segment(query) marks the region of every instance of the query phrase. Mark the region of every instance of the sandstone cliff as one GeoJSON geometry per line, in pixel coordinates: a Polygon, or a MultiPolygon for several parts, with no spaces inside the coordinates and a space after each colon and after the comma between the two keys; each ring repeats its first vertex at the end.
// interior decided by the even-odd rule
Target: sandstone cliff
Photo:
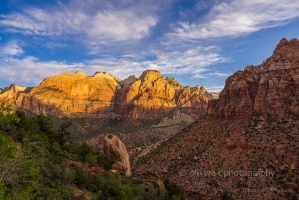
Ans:
{"type": "Polygon", "coordinates": [[[6,98],[18,108],[31,111],[37,114],[52,115],[59,117],[89,117],[96,118],[143,119],[152,119],[161,118],[171,112],[174,108],[178,108],[186,113],[198,116],[205,114],[207,107],[207,102],[211,99],[217,98],[217,95],[210,93],[203,87],[184,87],[173,78],[163,78],[160,72],[153,70],[147,70],[138,78],[135,76],[131,76],[124,80],[121,80],[105,72],[98,72],[91,76],[86,76],[83,72],[69,73],[65,73],[45,79],[39,86],[27,89],[26,88],[18,89],[13,85],[8,89],[3,90],[0,98],[6,98]]]}
{"type": "Polygon", "coordinates": [[[19,93],[22,92],[27,92],[32,88],[29,88],[22,86],[14,84],[13,84],[9,86],[4,88],[5,89],[0,88],[0,100],[3,100],[7,102],[7,103],[14,104],[14,103],[17,98],[19,93]]]}
{"type": "Polygon", "coordinates": [[[122,174],[123,174],[126,176],[131,176],[131,169],[130,165],[129,156],[127,150],[125,146],[117,136],[111,134],[105,136],[103,142],[103,150],[106,155],[115,157],[117,162],[112,166],[113,170],[116,170],[122,174]]]}
{"type": "Polygon", "coordinates": [[[256,114],[279,114],[294,113],[299,114],[299,39],[293,39],[289,41],[286,39],[282,39],[273,53],[273,55],[261,64],[257,66],[247,66],[244,71],[239,71],[235,73],[227,79],[224,89],[220,94],[218,100],[213,100],[209,103],[208,114],[220,117],[225,117],[229,118],[238,116],[239,117],[249,117],[256,114]]]}

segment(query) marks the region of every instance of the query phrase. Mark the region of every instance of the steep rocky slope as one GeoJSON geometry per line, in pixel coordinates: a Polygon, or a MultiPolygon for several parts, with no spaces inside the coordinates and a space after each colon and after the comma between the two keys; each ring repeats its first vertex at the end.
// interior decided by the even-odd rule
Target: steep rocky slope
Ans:
{"type": "Polygon", "coordinates": [[[223,117],[246,116],[251,116],[255,114],[279,114],[294,113],[299,114],[299,40],[295,38],[289,41],[286,39],[282,39],[273,53],[273,55],[261,64],[257,66],[247,66],[243,71],[239,71],[229,77],[226,81],[225,87],[219,96],[219,100],[214,100],[209,104],[208,113],[215,116],[223,117]]]}
{"type": "Polygon", "coordinates": [[[138,173],[150,171],[179,184],[188,195],[209,198],[217,198],[227,189],[231,191],[234,199],[299,199],[299,172],[298,168],[299,154],[299,115],[298,111],[299,79],[297,75],[299,71],[299,39],[290,40],[282,39],[276,48],[272,56],[259,66],[247,66],[244,71],[237,72],[228,78],[224,89],[220,94],[218,100],[210,100],[208,108],[208,115],[201,117],[198,121],[187,127],[153,151],[137,161],[135,167],[138,173]]]}
{"type": "Polygon", "coordinates": [[[173,78],[163,78],[160,72],[153,70],[147,70],[138,78],[132,75],[123,81],[105,72],[98,72],[91,76],[87,76],[82,72],[76,72],[75,74],[65,73],[52,77],[46,78],[39,86],[31,88],[19,87],[14,84],[0,92],[0,99],[5,99],[14,104],[18,108],[30,111],[37,114],[51,115],[59,117],[88,117],[105,119],[109,118],[128,119],[154,119],[161,118],[168,114],[175,108],[179,108],[183,111],[191,115],[200,116],[206,113],[207,103],[210,99],[218,98],[216,94],[210,93],[203,87],[184,87],[173,78]]]}
{"type": "Polygon", "coordinates": [[[299,162],[299,135],[298,131],[299,127],[299,115],[289,115],[285,116],[269,115],[263,115],[247,120],[243,119],[225,120],[208,116],[203,117],[197,122],[175,135],[174,137],[163,143],[155,150],[140,159],[134,167],[137,173],[151,172],[176,183],[182,187],[185,193],[193,197],[216,198],[226,189],[230,190],[234,199],[297,199],[298,196],[299,174],[298,166],[299,162]]]}

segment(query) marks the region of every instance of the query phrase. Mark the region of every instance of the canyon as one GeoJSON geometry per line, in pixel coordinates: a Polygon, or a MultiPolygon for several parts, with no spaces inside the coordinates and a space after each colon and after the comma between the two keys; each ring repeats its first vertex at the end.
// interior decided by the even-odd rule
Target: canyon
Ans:
{"type": "Polygon", "coordinates": [[[208,105],[207,114],[201,117],[196,121],[184,128],[177,134],[162,144],[156,149],[139,160],[135,166],[137,174],[147,171],[155,173],[165,179],[169,179],[182,187],[185,193],[192,197],[199,198],[219,198],[225,194],[230,194],[236,199],[298,199],[299,173],[298,169],[299,141],[299,108],[298,104],[299,94],[299,39],[288,40],[284,38],[277,45],[271,57],[258,66],[247,66],[243,71],[239,71],[228,77],[224,87],[217,100],[210,100],[208,105]],[[256,174],[249,176],[254,172],[265,173],[270,171],[273,176],[267,175],[261,176],[256,174]]]}
{"type": "Polygon", "coordinates": [[[57,117],[62,119],[67,117],[75,120],[73,136],[78,137],[78,141],[85,141],[96,148],[104,149],[108,140],[103,135],[112,134],[121,140],[128,151],[125,157],[125,165],[130,167],[133,175],[137,174],[146,175],[144,180],[169,180],[179,185],[184,193],[190,197],[199,198],[220,198],[226,190],[236,199],[298,199],[299,171],[299,74],[299,40],[295,38],[290,40],[284,38],[279,43],[271,56],[258,66],[248,66],[228,77],[223,90],[218,94],[208,92],[204,87],[185,87],[172,78],[164,78],[159,71],[151,70],[144,71],[139,78],[132,75],[123,81],[105,72],[98,72],[89,77],[82,72],[60,74],[56,76],[47,78],[38,86],[30,88],[16,85],[12,85],[0,91],[0,100],[4,100],[18,109],[29,111],[33,113],[57,117]],[[268,175],[260,176],[264,172],[269,172],[268,175]]]}

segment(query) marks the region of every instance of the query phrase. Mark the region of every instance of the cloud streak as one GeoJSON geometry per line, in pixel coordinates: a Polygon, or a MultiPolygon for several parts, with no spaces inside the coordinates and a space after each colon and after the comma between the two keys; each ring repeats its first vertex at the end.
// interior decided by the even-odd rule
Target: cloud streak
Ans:
{"type": "Polygon", "coordinates": [[[173,26],[172,32],[167,34],[167,37],[181,39],[202,39],[218,37],[231,36],[236,37],[258,31],[262,29],[283,25],[289,20],[299,17],[299,4],[297,0],[287,0],[283,1],[277,0],[232,0],[227,3],[222,3],[212,8],[209,14],[203,20],[196,23],[183,22],[179,22],[173,26]]]}
{"type": "Polygon", "coordinates": [[[210,92],[217,92],[217,93],[223,90],[224,86],[225,85],[221,85],[219,86],[207,87],[207,90],[210,92]]]}
{"type": "Polygon", "coordinates": [[[0,57],[7,56],[12,56],[19,55],[24,53],[23,49],[16,43],[18,42],[12,41],[3,46],[0,46],[0,57]]]}
{"type": "MultiPolygon", "coordinates": [[[[144,70],[151,69],[159,70],[162,74],[171,75],[180,75],[193,74],[194,77],[198,77],[202,72],[208,72],[211,65],[229,61],[217,53],[217,49],[211,46],[206,48],[200,47],[181,52],[171,52],[167,53],[159,52],[155,52],[156,58],[150,61],[138,58],[138,60],[133,57],[109,58],[95,59],[79,63],[71,63],[52,61],[39,61],[36,57],[28,56],[21,59],[12,57],[8,57],[4,59],[0,60],[0,79],[9,81],[11,82],[37,84],[41,82],[44,78],[64,72],[74,72],[78,70],[81,70],[90,75],[97,71],[106,71],[119,78],[124,79],[133,74],[140,75],[144,70]]],[[[217,76],[217,74],[213,74],[213,76],[217,76]]]]}
{"type": "Polygon", "coordinates": [[[91,14],[72,8],[62,7],[60,8],[53,8],[45,10],[37,8],[27,8],[21,13],[16,13],[0,16],[0,26],[5,27],[5,30],[9,32],[20,33],[27,35],[48,36],[75,35],[81,35],[89,37],[92,39],[104,41],[106,40],[117,41],[137,40],[149,35],[151,28],[156,25],[157,21],[156,17],[147,15],[142,15],[125,9],[121,10],[100,10],[91,14]]]}
{"type": "Polygon", "coordinates": [[[55,75],[61,72],[83,70],[86,74],[91,75],[97,71],[106,71],[122,79],[132,74],[140,75],[146,69],[155,69],[161,71],[165,75],[174,76],[192,84],[198,81],[203,81],[199,84],[221,85],[224,80],[236,67],[239,63],[232,66],[218,65],[217,64],[237,60],[243,66],[244,62],[234,58],[233,52],[244,50],[237,47],[223,46],[224,52],[220,48],[222,44],[226,45],[229,41],[223,41],[230,38],[233,44],[238,36],[249,35],[246,39],[257,36],[249,33],[257,32],[263,29],[283,25],[299,17],[299,5],[297,0],[200,0],[192,2],[166,0],[154,2],[150,0],[113,0],[109,1],[99,0],[70,0],[47,3],[40,2],[32,4],[28,2],[10,10],[5,14],[0,14],[0,32],[2,39],[0,45],[0,79],[19,84],[38,84],[46,77],[55,75]],[[20,45],[16,41],[27,41],[20,45]],[[233,58],[228,58],[223,55],[232,56],[233,58]]]}

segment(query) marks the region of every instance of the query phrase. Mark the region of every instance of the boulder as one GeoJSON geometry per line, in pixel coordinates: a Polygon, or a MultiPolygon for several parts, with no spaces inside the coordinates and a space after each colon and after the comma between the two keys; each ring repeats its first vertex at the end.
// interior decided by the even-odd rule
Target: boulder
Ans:
{"type": "Polygon", "coordinates": [[[116,136],[112,134],[108,134],[110,135],[106,135],[103,140],[103,149],[104,153],[108,155],[109,157],[113,156],[116,160],[117,162],[112,166],[113,170],[117,170],[120,173],[126,176],[131,176],[131,171],[129,157],[127,150],[125,146],[120,139],[116,136]]]}

